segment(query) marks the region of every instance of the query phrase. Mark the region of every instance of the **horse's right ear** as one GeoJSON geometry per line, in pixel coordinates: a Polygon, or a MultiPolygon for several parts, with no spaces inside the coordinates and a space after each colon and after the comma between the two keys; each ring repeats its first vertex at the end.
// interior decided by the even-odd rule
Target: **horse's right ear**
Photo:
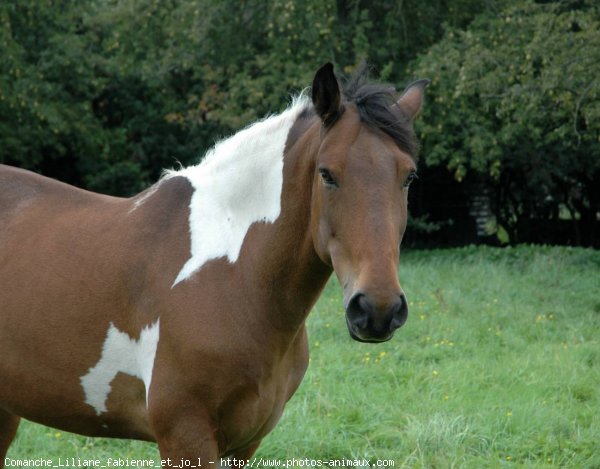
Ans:
{"type": "Polygon", "coordinates": [[[333,64],[327,63],[317,71],[313,80],[312,89],[312,100],[317,113],[326,127],[332,125],[337,118],[340,112],[340,108],[341,100],[339,84],[333,70],[333,64]]]}
{"type": "Polygon", "coordinates": [[[430,80],[426,79],[422,79],[416,81],[409,85],[407,87],[397,102],[397,105],[411,121],[420,113],[424,98],[424,89],[430,84],[430,80]]]}

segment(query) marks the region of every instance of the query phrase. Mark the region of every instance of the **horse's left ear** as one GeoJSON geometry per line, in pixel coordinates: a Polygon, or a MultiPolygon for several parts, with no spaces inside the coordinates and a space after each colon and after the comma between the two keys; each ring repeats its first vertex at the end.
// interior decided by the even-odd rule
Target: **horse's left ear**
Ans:
{"type": "Polygon", "coordinates": [[[341,99],[339,85],[333,70],[333,64],[327,63],[318,70],[315,75],[312,86],[312,100],[316,111],[326,127],[332,125],[339,115],[341,99]]]}
{"type": "Polygon", "coordinates": [[[431,81],[426,79],[422,79],[412,83],[408,86],[406,88],[397,102],[398,106],[411,121],[420,113],[424,97],[424,91],[431,81]]]}

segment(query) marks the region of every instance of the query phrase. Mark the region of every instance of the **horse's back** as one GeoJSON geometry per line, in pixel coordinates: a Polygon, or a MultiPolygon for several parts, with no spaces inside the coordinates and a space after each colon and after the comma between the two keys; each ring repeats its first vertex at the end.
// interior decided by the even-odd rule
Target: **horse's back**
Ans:
{"type": "Polygon", "coordinates": [[[40,199],[52,184],[48,184],[43,177],[31,172],[8,166],[0,165],[0,235],[3,231],[6,235],[6,230],[13,219],[36,201],[40,199]]]}
{"type": "Polygon", "coordinates": [[[120,199],[89,192],[31,172],[6,166],[0,166],[0,284],[13,285],[13,289],[0,289],[0,300],[5,299],[4,305],[0,307],[0,316],[10,314],[6,305],[11,303],[10,298],[19,298],[21,304],[29,304],[37,297],[50,294],[49,288],[57,289],[63,285],[65,289],[81,291],[84,272],[96,272],[104,266],[114,272],[116,268],[111,262],[116,256],[102,257],[103,251],[116,250],[121,243],[123,233],[133,227],[125,223],[128,204],[127,199],[120,199]]]}
{"type": "Polygon", "coordinates": [[[6,220],[10,215],[18,212],[37,201],[57,199],[61,207],[65,207],[70,204],[76,204],[91,203],[118,199],[86,191],[50,178],[45,177],[30,171],[0,164],[0,223],[6,220]]]}
{"type": "MultiPolygon", "coordinates": [[[[122,328],[125,318],[115,314],[115,304],[120,305],[124,316],[127,303],[119,286],[123,278],[121,265],[124,252],[118,250],[127,229],[126,218],[129,201],[85,191],[31,172],[0,165],[0,285],[0,367],[0,409],[44,423],[55,424],[75,414],[94,416],[93,409],[84,403],[79,380],[94,362],[111,319],[118,322],[122,328]],[[23,388],[24,396],[10,390],[23,388]],[[46,407],[52,401],[51,411],[46,407]]],[[[93,432],[84,425],[80,427],[68,427],[75,431],[93,432]]]]}
{"type": "MultiPolygon", "coordinates": [[[[64,246],[72,236],[75,240],[80,237],[85,228],[105,220],[110,221],[111,216],[122,211],[126,200],[90,192],[29,171],[0,164],[0,257],[4,253],[4,262],[8,261],[6,256],[16,252],[28,245],[33,253],[47,243],[56,243],[59,236],[63,241],[64,246]]],[[[3,269],[0,264],[0,278],[3,269]]]]}

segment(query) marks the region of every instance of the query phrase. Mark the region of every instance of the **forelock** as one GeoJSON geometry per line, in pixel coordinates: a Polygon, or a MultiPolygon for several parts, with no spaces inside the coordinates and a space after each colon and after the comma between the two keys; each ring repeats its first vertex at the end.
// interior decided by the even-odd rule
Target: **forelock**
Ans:
{"type": "Polygon", "coordinates": [[[399,95],[393,86],[388,84],[372,82],[368,79],[370,70],[368,66],[362,65],[352,74],[342,80],[344,96],[347,102],[354,104],[358,111],[361,121],[369,127],[380,130],[390,136],[402,151],[406,152],[415,159],[418,153],[418,144],[410,120],[397,105],[399,95]]]}

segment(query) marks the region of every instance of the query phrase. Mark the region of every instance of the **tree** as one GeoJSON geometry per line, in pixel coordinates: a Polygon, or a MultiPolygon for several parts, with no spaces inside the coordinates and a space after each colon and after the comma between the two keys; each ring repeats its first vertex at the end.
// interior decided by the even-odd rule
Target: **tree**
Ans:
{"type": "Polygon", "coordinates": [[[286,105],[290,95],[308,85],[315,70],[326,61],[333,60],[344,72],[368,58],[386,80],[403,83],[405,63],[440,36],[438,25],[444,18],[453,26],[465,25],[481,7],[481,2],[470,0],[447,2],[332,0],[325,1],[255,0],[124,0],[117,2],[94,0],[71,2],[64,0],[7,0],[0,4],[0,147],[0,162],[17,165],[91,189],[122,195],[134,193],[157,178],[162,168],[196,161],[217,139],[270,112],[276,112],[286,105]]]}
{"type": "Polygon", "coordinates": [[[493,209],[499,226],[508,232],[511,242],[531,240],[532,233],[544,227],[543,223],[568,219],[572,227],[571,240],[579,244],[592,244],[597,231],[600,206],[600,38],[600,7],[591,1],[537,3],[530,0],[521,0],[495,15],[489,12],[479,15],[465,31],[449,28],[440,42],[432,47],[415,62],[414,73],[433,77],[429,105],[425,109],[421,134],[425,144],[424,150],[428,167],[444,166],[472,190],[484,184],[492,189],[493,209]]]}

